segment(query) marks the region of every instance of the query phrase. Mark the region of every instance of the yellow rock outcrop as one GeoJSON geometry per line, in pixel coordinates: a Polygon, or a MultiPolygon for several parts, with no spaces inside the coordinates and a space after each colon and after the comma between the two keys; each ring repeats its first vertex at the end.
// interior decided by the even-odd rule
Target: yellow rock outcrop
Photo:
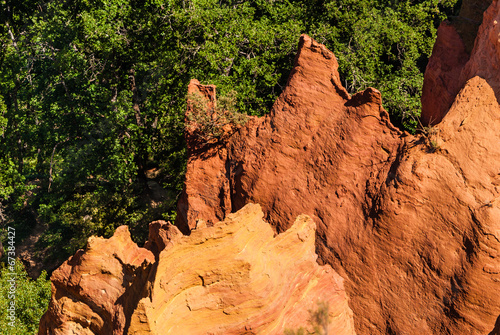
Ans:
{"type": "Polygon", "coordinates": [[[124,226],[111,239],[91,238],[86,251],[81,251],[54,273],[52,301],[41,325],[40,334],[64,333],[75,330],[80,334],[259,334],[283,334],[285,330],[310,326],[310,311],[317,309],[319,301],[329,304],[329,331],[333,334],[354,334],[352,312],[348,306],[342,278],[329,266],[320,266],[316,261],[315,245],[316,231],[314,222],[307,216],[299,216],[291,228],[282,234],[276,235],[269,224],[263,221],[263,213],[259,205],[249,204],[234,214],[230,214],[224,221],[208,225],[201,220],[189,236],[182,236],[175,226],[160,221],[150,224],[150,241],[145,245],[156,252],[156,261],[152,259],[153,254],[144,248],[137,248],[124,226]],[[123,253],[125,247],[131,250],[130,256],[123,253]],[[104,291],[114,293],[105,295],[104,291]]]}
{"type": "Polygon", "coordinates": [[[259,205],[249,204],[235,214],[230,214],[226,220],[207,228],[201,221],[191,235],[180,238],[177,242],[161,252],[151,296],[141,300],[131,323],[130,334],[144,334],[146,329],[152,334],[282,334],[285,328],[295,328],[308,325],[309,310],[314,310],[318,301],[329,302],[331,320],[330,329],[337,334],[353,334],[352,313],[348,307],[342,280],[329,266],[319,266],[316,262],[315,245],[315,224],[308,216],[299,216],[292,227],[286,232],[276,236],[269,224],[263,221],[263,214],[259,205]]]}

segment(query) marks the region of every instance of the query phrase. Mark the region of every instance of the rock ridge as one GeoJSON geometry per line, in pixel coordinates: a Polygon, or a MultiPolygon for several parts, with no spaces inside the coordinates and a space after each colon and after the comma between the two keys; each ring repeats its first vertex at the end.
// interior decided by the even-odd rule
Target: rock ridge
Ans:
{"type": "MultiPolygon", "coordinates": [[[[265,218],[279,234],[285,232],[298,214],[308,214],[317,224],[316,248],[320,264],[329,264],[343,277],[358,334],[487,334],[498,328],[500,281],[496,278],[500,245],[495,234],[500,225],[498,219],[500,188],[500,112],[493,85],[489,81],[472,74],[460,88],[443,120],[425,134],[414,136],[402,132],[392,125],[377,90],[370,88],[351,97],[340,88],[335,56],[306,36],[302,36],[295,64],[285,89],[274,105],[270,114],[259,119],[253,119],[203,157],[196,153],[189,156],[185,190],[179,202],[177,224],[186,231],[193,229],[200,217],[214,223],[250,202],[261,203],[265,218]],[[207,187],[207,180],[214,181],[207,187]]],[[[487,29],[479,28],[478,38],[482,40],[487,29]]],[[[493,17],[496,10],[490,8],[484,18],[493,17]]]]}

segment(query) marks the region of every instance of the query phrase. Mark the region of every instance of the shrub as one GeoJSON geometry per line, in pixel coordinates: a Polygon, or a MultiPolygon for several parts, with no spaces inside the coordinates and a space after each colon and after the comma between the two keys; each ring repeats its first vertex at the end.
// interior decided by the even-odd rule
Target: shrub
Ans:
{"type": "Polygon", "coordinates": [[[219,97],[218,101],[212,104],[205,99],[198,93],[194,93],[188,94],[187,98],[190,112],[187,115],[187,122],[195,129],[194,134],[202,143],[208,143],[219,140],[226,134],[236,126],[244,124],[247,120],[247,116],[236,111],[236,97],[237,93],[231,90],[227,95],[219,97]]]}
{"type": "Polygon", "coordinates": [[[51,296],[51,286],[50,281],[46,277],[47,273],[43,271],[39,278],[34,280],[28,277],[23,265],[20,261],[16,260],[12,265],[2,267],[0,271],[0,335],[14,335],[37,334],[39,326],[39,321],[41,317],[46,310],[51,296]],[[8,318],[9,308],[11,301],[15,301],[15,319],[14,323],[8,318]],[[15,294],[11,295],[11,286],[15,282],[15,294]]]}

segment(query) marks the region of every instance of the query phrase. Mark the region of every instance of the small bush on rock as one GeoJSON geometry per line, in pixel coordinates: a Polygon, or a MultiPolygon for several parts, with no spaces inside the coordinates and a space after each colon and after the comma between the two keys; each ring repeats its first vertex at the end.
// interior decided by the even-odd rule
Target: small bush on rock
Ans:
{"type": "Polygon", "coordinates": [[[222,136],[232,131],[235,126],[243,125],[247,121],[247,116],[236,111],[236,97],[237,93],[231,90],[227,95],[220,97],[217,102],[211,104],[198,93],[194,93],[188,94],[187,98],[190,111],[187,115],[187,122],[195,129],[194,133],[198,139],[205,143],[213,142],[215,140],[220,140],[222,136]]]}
{"type": "Polygon", "coordinates": [[[316,310],[310,310],[310,319],[309,321],[313,331],[312,332],[307,330],[302,327],[296,330],[285,330],[285,335],[328,335],[329,319],[329,306],[328,302],[320,301],[318,305],[316,310]]]}

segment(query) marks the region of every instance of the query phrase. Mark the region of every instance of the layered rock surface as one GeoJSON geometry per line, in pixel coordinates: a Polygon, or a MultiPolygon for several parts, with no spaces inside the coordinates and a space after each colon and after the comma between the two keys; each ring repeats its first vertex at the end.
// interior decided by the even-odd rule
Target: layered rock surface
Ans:
{"type": "Polygon", "coordinates": [[[333,321],[330,325],[329,332],[337,334],[354,334],[352,314],[348,306],[341,277],[328,266],[320,266],[316,263],[314,222],[308,216],[299,216],[288,231],[275,237],[270,225],[262,220],[263,214],[259,205],[249,204],[235,214],[231,214],[223,221],[207,227],[203,222],[198,221],[198,226],[190,235],[179,239],[160,253],[155,281],[152,285],[150,296],[140,300],[128,334],[282,334],[286,327],[294,329],[308,324],[309,310],[314,310],[319,299],[326,301],[330,307],[330,317],[333,321]]]}
{"type": "MultiPolygon", "coordinates": [[[[381,104],[380,92],[370,88],[350,97],[340,84],[335,56],[323,46],[306,36],[302,36],[297,57],[287,86],[268,116],[251,120],[227,140],[211,144],[203,149],[191,148],[186,177],[186,188],[179,204],[178,225],[188,232],[200,218],[214,222],[252,202],[261,203],[266,218],[279,233],[287,231],[293,218],[302,213],[310,215],[317,225],[317,250],[321,262],[329,264],[343,276],[358,334],[488,334],[498,328],[495,323],[500,314],[500,262],[498,256],[500,244],[500,110],[494,91],[488,81],[477,77],[470,78],[456,97],[448,115],[425,136],[411,136],[394,128],[381,104]],[[214,181],[207,187],[207,180],[214,181]]],[[[189,89],[200,90],[200,84],[194,81],[189,89]]],[[[215,101],[214,89],[206,99],[215,101]]]]}
{"type": "Polygon", "coordinates": [[[287,232],[275,237],[271,226],[262,220],[263,214],[259,205],[249,204],[235,214],[229,214],[225,221],[207,225],[201,220],[189,236],[183,236],[175,226],[161,221],[150,224],[150,239],[146,245],[155,255],[147,249],[137,247],[131,240],[126,227],[119,227],[112,239],[92,238],[86,250],[78,253],[52,275],[53,293],[49,308],[42,321],[39,334],[282,334],[286,328],[294,329],[308,325],[309,311],[316,309],[319,301],[328,303],[331,322],[328,331],[337,334],[355,334],[352,313],[348,306],[342,279],[330,266],[317,265],[315,250],[315,224],[308,216],[299,216],[287,232]]]}

